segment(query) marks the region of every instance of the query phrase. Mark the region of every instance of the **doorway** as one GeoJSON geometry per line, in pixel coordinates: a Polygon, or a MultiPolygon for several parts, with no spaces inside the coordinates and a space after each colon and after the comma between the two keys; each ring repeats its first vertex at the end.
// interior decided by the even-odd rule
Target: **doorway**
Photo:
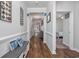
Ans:
{"type": "Polygon", "coordinates": [[[31,13],[32,15],[32,21],[33,25],[32,23],[33,28],[34,36],[36,36],[43,41],[43,36],[44,36],[43,32],[44,28],[43,29],[44,25],[43,22],[44,18],[42,17],[42,13],[31,13]]]}
{"type": "Polygon", "coordinates": [[[70,35],[69,33],[70,29],[69,31],[70,23],[69,25],[70,16],[70,12],[56,12],[57,16],[56,17],[56,48],[68,49],[69,48],[70,40],[70,35]]]}

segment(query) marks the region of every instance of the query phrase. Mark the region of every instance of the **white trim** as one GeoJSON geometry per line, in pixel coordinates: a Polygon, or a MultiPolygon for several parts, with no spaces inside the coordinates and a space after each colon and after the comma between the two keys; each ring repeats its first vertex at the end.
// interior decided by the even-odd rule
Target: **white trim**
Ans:
{"type": "MultiPolygon", "coordinates": [[[[73,51],[79,52],[79,49],[75,48],[68,48],[71,50],[75,50],[73,51]]],[[[66,43],[64,42],[62,43],[69,47],[70,46],[66,43]]]]}
{"type": "Polygon", "coordinates": [[[26,33],[28,32],[21,32],[23,33],[19,33],[10,35],[3,37],[0,38],[0,41],[2,41],[6,39],[8,39],[14,37],[25,34],[26,33]]]}
{"type": "Polygon", "coordinates": [[[79,52],[79,49],[75,48],[70,49],[73,50],[77,52],[79,52]]]}
{"type": "Polygon", "coordinates": [[[27,39],[30,43],[30,39],[29,41],[30,37],[30,16],[27,16],[27,39]],[[28,25],[29,25],[29,26],[28,27],[28,25]]]}
{"type": "Polygon", "coordinates": [[[43,24],[44,22],[44,32],[43,39],[44,37],[44,42],[46,42],[46,37],[45,39],[46,35],[45,32],[46,34],[46,16],[42,16],[44,17],[43,24]]]}
{"type": "Polygon", "coordinates": [[[50,18],[54,20],[50,20],[52,21],[52,25],[53,29],[52,31],[53,32],[52,36],[53,34],[52,38],[53,42],[52,40],[53,49],[52,47],[53,55],[56,51],[56,1],[53,1],[53,9],[51,14],[54,15],[50,18]]]}
{"type": "Polygon", "coordinates": [[[56,54],[56,51],[52,51],[52,54],[56,54]]]}
{"type": "Polygon", "coordinates": [[[71,48],[73,48],[73,12],[71,12],[70,15],[69,26],[70,24],[69,29],[69,41],[70,39],[69,46],[71,48]]]}
{"type": "Polygon", "coordinates": [[[44,39],[44,43],[46,43],[47,45],[47,43],[44,39]]]}
{"type": "Polygon", "coordinates": [[[27,8],[27,12],[30,13],[35,12],[39,13],[42,12],[46,12],[46,8],[42,7],[43,8],[36,8],[32,7],[34,8],[27,8]]]}
{"type": "Polygon", "coordinates": [[[64,44],[69,47],[69,45],[63,41],[63,45],[64,44]]]}
{"type": "Polygon", "coordinates": [[[51,36],[53,36],[51,32],[44,32],[47,34],[51,36]]]}

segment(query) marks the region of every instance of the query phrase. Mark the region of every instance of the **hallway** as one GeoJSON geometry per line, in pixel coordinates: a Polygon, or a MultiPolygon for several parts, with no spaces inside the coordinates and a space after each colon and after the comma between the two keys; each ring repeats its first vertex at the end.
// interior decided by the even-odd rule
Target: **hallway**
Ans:
{"type": "Polygon", "coordinates": [[[75,2],[77,1],[72,2],[74,1],[0,1],[0,58],[73,58],[78,58],[79,56],[79,32],[79,15],[79,1],[75,2]]]}

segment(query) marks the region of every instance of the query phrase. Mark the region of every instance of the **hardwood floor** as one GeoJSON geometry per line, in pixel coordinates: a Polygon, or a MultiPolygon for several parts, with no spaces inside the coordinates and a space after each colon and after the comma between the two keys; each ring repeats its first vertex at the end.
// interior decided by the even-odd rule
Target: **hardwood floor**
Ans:
{"type": "Polygon", "coordinates": [[[38,37],[32,37],[32,39],[30,41],[30,48],[28,53],[26,57],[29,58],[51,58],[52,56],[52,54],[48,48],[47,45],[42,42],[40,38],[39,40],[38,37]]]}
{"type": "Polygon", "coordinates": [[[75,51],[68,49],[57,49],[56,55],[51,56],[54,58],[79,58],[79,53],[75,51]]]}
{"type": "Polygon", "coordinates": [[[56,48],[68,49],[70,48],[64,44],[63,43],[63,38],[58,38],[60,39],[56,39],[56,48]]]}
{"type": "Polygon", "coordinates": [[[42,40],[37,37],[32,37],[30,40],[30,48],[27,54],[26,58],[78,58],[79,57],[79,53],[75,51],[73,51],[69,49],[57,48],[56,50],[56,54],[52,54],[46,44],[42,42],[42,40]]]}

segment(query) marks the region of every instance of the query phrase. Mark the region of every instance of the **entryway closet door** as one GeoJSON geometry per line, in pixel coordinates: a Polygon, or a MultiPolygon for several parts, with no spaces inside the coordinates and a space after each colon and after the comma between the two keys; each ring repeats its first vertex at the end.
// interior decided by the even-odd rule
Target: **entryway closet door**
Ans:
{"type": "Polygon", "coordinates": [[[69,46],[69,40],[70,42],[69,37],[69,25],[70,27],[69,22],[70,19],[68,17],[67,19],[63,19],[63,42],[69,46]]]}

